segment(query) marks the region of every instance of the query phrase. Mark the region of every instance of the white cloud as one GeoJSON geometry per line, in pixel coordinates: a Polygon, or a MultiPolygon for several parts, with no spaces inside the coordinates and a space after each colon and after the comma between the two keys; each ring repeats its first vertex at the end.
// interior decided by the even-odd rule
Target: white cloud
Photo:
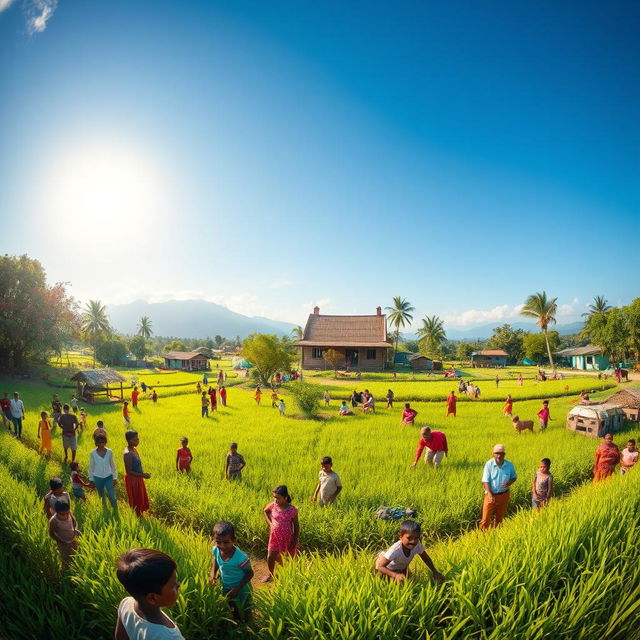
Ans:
{"type": "Polygon", "coordinates": [[[31,35],[45,31],[48,22],[57,7],[58,0],[27,0],[25,4],[25,10],[28,33],[31,35]]]}
{"type": "Polygon", "coordinates": [[[511,319],[518,317],[523,305],[510,306],[505,304],[495,307],[489,311],[472,309],[464,311],[460,313],[444,314],[443,319],[447,325],[451,325],[464,327],[496,321],[511,319]]]}
{"type": "Polygon", "coordinates": [[[0,13],[5,10],[9,8],[14,2],[16,0],[0,0],[0,13]]]}
{"type": "Polygon", "coordinates": [[[576,296],[570,304],[563,304],[558,306],[558,311],[557,313],[558,317],[562,317],[573,316],[577,315],[578,311],[579,300],[576,296]]]}

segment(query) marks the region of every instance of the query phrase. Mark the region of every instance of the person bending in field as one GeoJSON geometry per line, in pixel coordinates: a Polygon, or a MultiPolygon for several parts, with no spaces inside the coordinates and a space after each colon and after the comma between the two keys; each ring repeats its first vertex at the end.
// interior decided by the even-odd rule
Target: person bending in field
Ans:
{"type": "Polygon", "coordinates": [[[417,521],[407,520],[402,523],[398,532],[399,540],[384,552],[381,552],[377,559],[376,570],[382,577],[394,580],[399,583],[406,580],[409,565],[415,556],[419,556],[431,571],[435,582],[442,583],[445,577],[436,569],[420,540],[421,536],[421,526],[417,521]]]}
{"type": "Polygon", "coordinates": [[[48,413],[44,410],[41,414],[41,419],[39,423],[37,436],[40,441],[40,445],[39,450],[49,456],[52,452],[51,429],[51,423],[48,418],[48,413]]]}
{"type": "Polygon", "coordinates": [[[75,461],[70,464],[70,477],[72,488],[72,492],[75,498],[83,500],[86,500],[86,495],[83,487],[89,487],[92,485],[83,479],[80,473],[80,467],[79,462],[75,461]]]}
{"type": "Polygon", "coordinates": [[[456,410],[457,398],[453,389],[446,400],[446,416],[453,415],[455,418],[456,414],[456,410]]]}
{"type": "Polygon", "coordinates": [[[156,550],[141,548],[134,548],[119,556],[117,567],[117,577],[131,597],[125,597],[119,604],[114,640],[185,640],[178,627],[162,610],[162,607],[172,607],[177,600],[179,586],[177,576],[177,565],[171,557],[156,550]]]}
{"type": "Polygon", "coordinates": [[[319,473],[319,480],[312,497],[313,502],[319,501],[320,506],[326,506],[335,502],[336,498],[342,490],[341,480],[336,472],[332,470],[332,457],[326,456],[321,459],[321,469],[319,473]]]}
{"type": "Polygon", "coordinates": [[[639,453],[636,447],[636,442],[634,438],[627,441],[627,446],[621,453],[620,469],[622,476],[634,467],[638,460],[639,453]]]}
{"type": "Polygon", "coordinates": [[[201,395],[201,417],[208,417],[209,413],[209,400],[207,397],[206,392],[202,392],[201,395]]]}
{"type": "Polygon", "coordinates": [[[421,430],[421,438],[419,442],[412,468],[415,468],[425,447],[427,449],[424,460],[425,463],[438,469],[444,456],[448,456],[448,445],[446,435],[440,431],[432,431],[430,427],[423,427],[421,430]]]}
{"type": "Polygon", "coordinates": [[[71,512],[69,503],[62,500],[55,501],[54,509],[55,513],[49,520],[49,535],[56,541],[62,562],[63,570],[66,570],[69,566],[73,555],[77,547],[77,537],[79,533],[76,520],[71,512]]]}
{"type": "Polygon", "coordinates": [[[267,563],[270,574],[262,581],[267,582],[271,581],[275,568],[276,563],[282,564],[282,554],[287,553],[293,557],[297,553],[299,534],[298,509],[291,504],[292,498],[285,485],[280,485],[272,491],[273,499],[263,510],[265,519],[270,528],[270,532],[268,544],[267,563]]]}
{"type": "Polygon", "coordinates": [[[70,497],[68,492],[64,491],[63,483],[59,477],[54,477],[49,480],[50,491],[44,496],[44,514],[49,521],[55,512],[55,504],[60,501],[65,502],[70,505],[70,497]]]}
{"type": "Polygon", "coordinates": [[[181,447],[177,449],[176,462],[176,472],[190,472],[193,458],[191,451],[188,445],[188,437],[181,437],[181,447]]]}
{"type": "Polygon", "coordinates": [[[550,471],[551,460],[548,458],[543,458],[540,462],[539,468],[536,472],[533,479],[531,500],[532,498],[532,508],[538,508],[547,506],[548,502],[552,496],[553,490],[553,477],[550,471]]]}
{"type": "Polygon", "coordinates": [[[363,413],[372,412],[370,413],[375,413],[375,399],[373,395],[366,389],[364,397],[365,401],[364,402],[362,408],[363,413]]]}
{"type": "Polygon", "coordinates": [[[347,403],[344,399],[339,409],[339,415],[342,416],[354,415],[354,412],[348,407],[347,403]]]}
{"type": "Polygon", "coordinates": [[[402,424],[409,425],[413,426],[415,419],[418,414],[418,412],[410,407],[410,403],[405,403],[404,409],[401,415],[401,420],[402,424]]]}
{"type": "Polygon", "coordinates": [[[225,468],[225,477],[230,480],[242,480],[242,470],[246,465],[244,457],[238,453],[238,446],[236,442],[231,442],[230,449],[226,457],[225,468]]]}
{"type": "Polygon", "coordinates": [[[507,417],[512,417],[513,407],[513,402],[512,397],[509,393],[508,395],[505,403],[504,412],[504,416],[507,417]]]}
{"type": "Polygon", "coordinates": [[[212,565],[209,580],[212,585],[216,585],[219,573],[221,581],[223,594],[227,597],[235,620],[239,621],[248,619],[250,612],[251,590],[251,580],[254,574],[249,557],[236,546],[236,535],[234,526],[230,522],[220,521],[215,524],[212,531],[212,538],[215,545],[212,549],[212,565]]]}

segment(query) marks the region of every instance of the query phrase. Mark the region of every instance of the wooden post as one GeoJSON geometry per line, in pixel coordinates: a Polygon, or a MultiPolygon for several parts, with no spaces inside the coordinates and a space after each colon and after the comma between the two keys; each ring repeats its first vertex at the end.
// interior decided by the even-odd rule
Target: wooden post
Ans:
{"type": "Polygon", "coordinates": [[[123,383],[121,380],[120,384],[121,396],[121,400],[124,400],[123,383]]]}
{"type": "Polygon", "coordinates": [[[108,384],[108,383],[105,385],[106,391],[106,397],[108,401],[110,397],[109,389],[108,384]]]}

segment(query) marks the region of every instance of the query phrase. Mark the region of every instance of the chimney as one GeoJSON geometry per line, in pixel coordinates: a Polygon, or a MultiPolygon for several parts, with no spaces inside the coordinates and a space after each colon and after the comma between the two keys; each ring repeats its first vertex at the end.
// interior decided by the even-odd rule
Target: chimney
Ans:
{"type": "Polygon", "coordinates": [[[377,316],[381,316],[382,314],[382,310],[380,306],[379,305],[376,309],[376,314],[377,316]]]}
{"type": "Polygon", "coordinates": [[[319,312],[320,310],[318,306],[315,306],[313,310],[314,315],[319,315],[319,312]]]}

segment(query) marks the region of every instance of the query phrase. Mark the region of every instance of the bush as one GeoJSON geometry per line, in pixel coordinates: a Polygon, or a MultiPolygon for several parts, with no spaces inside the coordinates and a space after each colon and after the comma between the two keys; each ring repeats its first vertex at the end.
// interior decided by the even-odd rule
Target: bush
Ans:
{"type": "Polygon", "coordinates": [[[320,401],[323,395],[323,389],[318,385],[300,382],[287,385],[287,389],[293,397],[297,406],[303,415],[307,418],[312,418],[317,416],[320,401]]]}

